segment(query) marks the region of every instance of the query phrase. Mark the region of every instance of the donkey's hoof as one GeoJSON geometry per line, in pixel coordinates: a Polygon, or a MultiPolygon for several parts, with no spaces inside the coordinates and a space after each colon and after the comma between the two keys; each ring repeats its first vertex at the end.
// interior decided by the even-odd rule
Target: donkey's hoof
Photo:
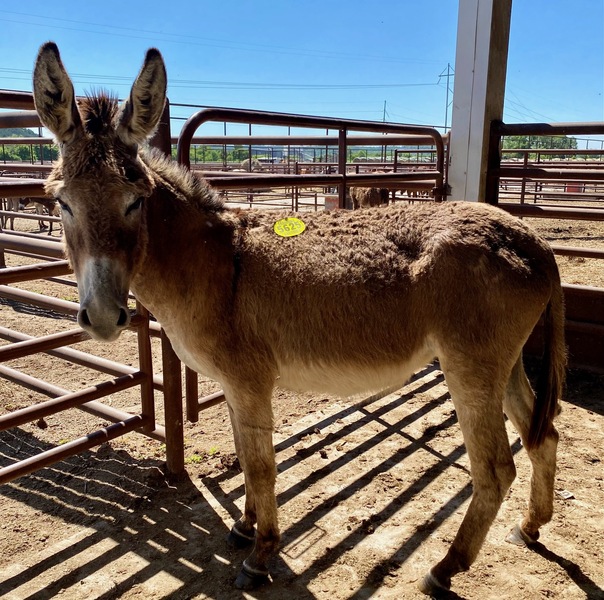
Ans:
{"type": "Polygon", "coordinates": [[[521,528],[520,524],[517,524],[510,532],[506,538],[506,541],[515,545],[523,547],[530,546],[534,544],[538,541],[539,535],[538,531],[535,535],[530,535],[521,528]]]}
{"type": "Polygon", "coordinates": [[[227,537],[227,543],[233,548],[238,549],[243,549],[248,548],[255,543],[255,531],[252,535],[248,535],[241,532],[234,527],[233,526],[227,537]]]}
{"type": "Polygon", "coordinates": [[[437,596],[441,593],[450,591],[450,581],[446,582],[442,582],[437,579],[430,570],[424,577],[419,584],[419,588],[421,592],[425,594],[431,596],[437,596]]]}
{"type": "Polygon", "coordinates": [[[251,590],[256,589],[269,582],[268,572],[259,571],[251,569],[244,564],[235,582],[235,588],[243,590],[251,590]]]}

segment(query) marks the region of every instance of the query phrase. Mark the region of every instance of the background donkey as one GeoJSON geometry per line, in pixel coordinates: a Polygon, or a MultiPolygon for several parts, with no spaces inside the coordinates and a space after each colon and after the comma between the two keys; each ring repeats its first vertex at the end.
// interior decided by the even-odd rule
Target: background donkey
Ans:
{"type": "Polygon", "coordinates": [[[552,251],[528,226],[498,209],[478,203],[444,203],[300,214],[307,227],[299,236],[279,237],[273,226],[288,214],[265,211],[229,211],[207,184],[162,155],[144,148],[163,111],[167,79],[160,52],[151,49],[122,109],[113,98],[102,94],[77,101],[55,44],[47,43],[40,49],[34,73],[34,95],[40,119],[56,136],[63,152],[47,183],[47,191],[61,202],[67,248],[80,290],[79,322],[95,339],[114,340],[129,323],[128,289],[159,319],[180,358],[189,366],[219,381],[225,392],[246,487],[245,513],[232,527],[231,541],[254,544],[235,585],[248,588],[267,578],[269,557],[278,549],[279,535],[274,487],[276,474],[272,435],[271,397],[274,386],[349,394],[401,384],[416,370],[438,356],[451,394],[471,462],[474,490],[467,513],[447,554],[426,576],[420,586],[426,594],[450,587],[451,577],[472,565],[516,472],[504,424],[504,411],[519,432],[533,467],[528,512],[509,538],[516,543],[533,543],[552,514],[557,433],[553,425],[565,366],[563,301],[559,275],[552,251]],[[544,372],[535,398],[520,361],[523,344],[542,315],[545,338],[544,372]]]}

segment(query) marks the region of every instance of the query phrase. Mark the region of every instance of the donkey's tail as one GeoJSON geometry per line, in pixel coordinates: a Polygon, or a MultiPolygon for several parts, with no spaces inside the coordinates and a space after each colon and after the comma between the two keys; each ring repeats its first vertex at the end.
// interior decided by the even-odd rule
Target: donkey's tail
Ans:
{"type": "Polygon", "coordinates": [[[558,414],[560,409],[558,401],[561,395],[565,379],[566,361],[566,348],[564,336],[564,324],[565,318],[563,292],[558,279],[544,313],[544,352],[541,367],[536,386],[536,396],[527,441],[527,449],[539,447],[543,442],[551,428],[554,417],[558,414]]]}

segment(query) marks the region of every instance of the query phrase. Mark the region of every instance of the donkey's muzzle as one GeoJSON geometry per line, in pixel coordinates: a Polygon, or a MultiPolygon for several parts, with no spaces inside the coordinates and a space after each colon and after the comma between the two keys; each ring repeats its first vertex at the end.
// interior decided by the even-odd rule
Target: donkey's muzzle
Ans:
{"type": "Polygon", "coordinates": [[[92,307],[82,306],[78,313],[78,324],[94,339],[100,341],[112,341],[117,339],[122,330],[128,327],[130,323],[130,313],[126,306],[105,307],[102,311],[96,310],[92,307]]]}
{"type": "Polygon", "coordinates": [[[130,325],[130,313],[128,307],[128,278],[120,262],[106,257],[83,260],[77,275],[79,292],[81,301],[78,316],[78,323],[93,339],[101,341],[112,341],[118,338],[121,331],[130,325]]]}

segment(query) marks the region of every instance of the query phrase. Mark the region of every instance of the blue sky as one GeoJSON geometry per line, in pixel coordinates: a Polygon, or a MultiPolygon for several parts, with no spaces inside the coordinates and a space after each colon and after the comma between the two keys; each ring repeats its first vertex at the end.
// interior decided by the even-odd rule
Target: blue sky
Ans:
{"type": "MultiPolygon", "coordinates": [[[[392,0],[380,3],[363,0],[287,0],[173,1],[163,4],[154,0],[105,0],[102,4],[77,0],[30,0],[0,7],[0,89],[31,90],[31,69],[39,45],[50,38],[57,42],[78,94],[101,86],[125,97],[149,46],[159,47],[167,63],[170,102],[235,107],[361,119],[381,120],[441,126],[445,123],[447,67],[454,69],[458,0],[392,0]]],[[[604,121],[604,0],[513,0],[513,8],[504,121],[509,122],[604,121]]],[[[188,116],[193,109],[174,107],[173,115],[188,116]]]]}

